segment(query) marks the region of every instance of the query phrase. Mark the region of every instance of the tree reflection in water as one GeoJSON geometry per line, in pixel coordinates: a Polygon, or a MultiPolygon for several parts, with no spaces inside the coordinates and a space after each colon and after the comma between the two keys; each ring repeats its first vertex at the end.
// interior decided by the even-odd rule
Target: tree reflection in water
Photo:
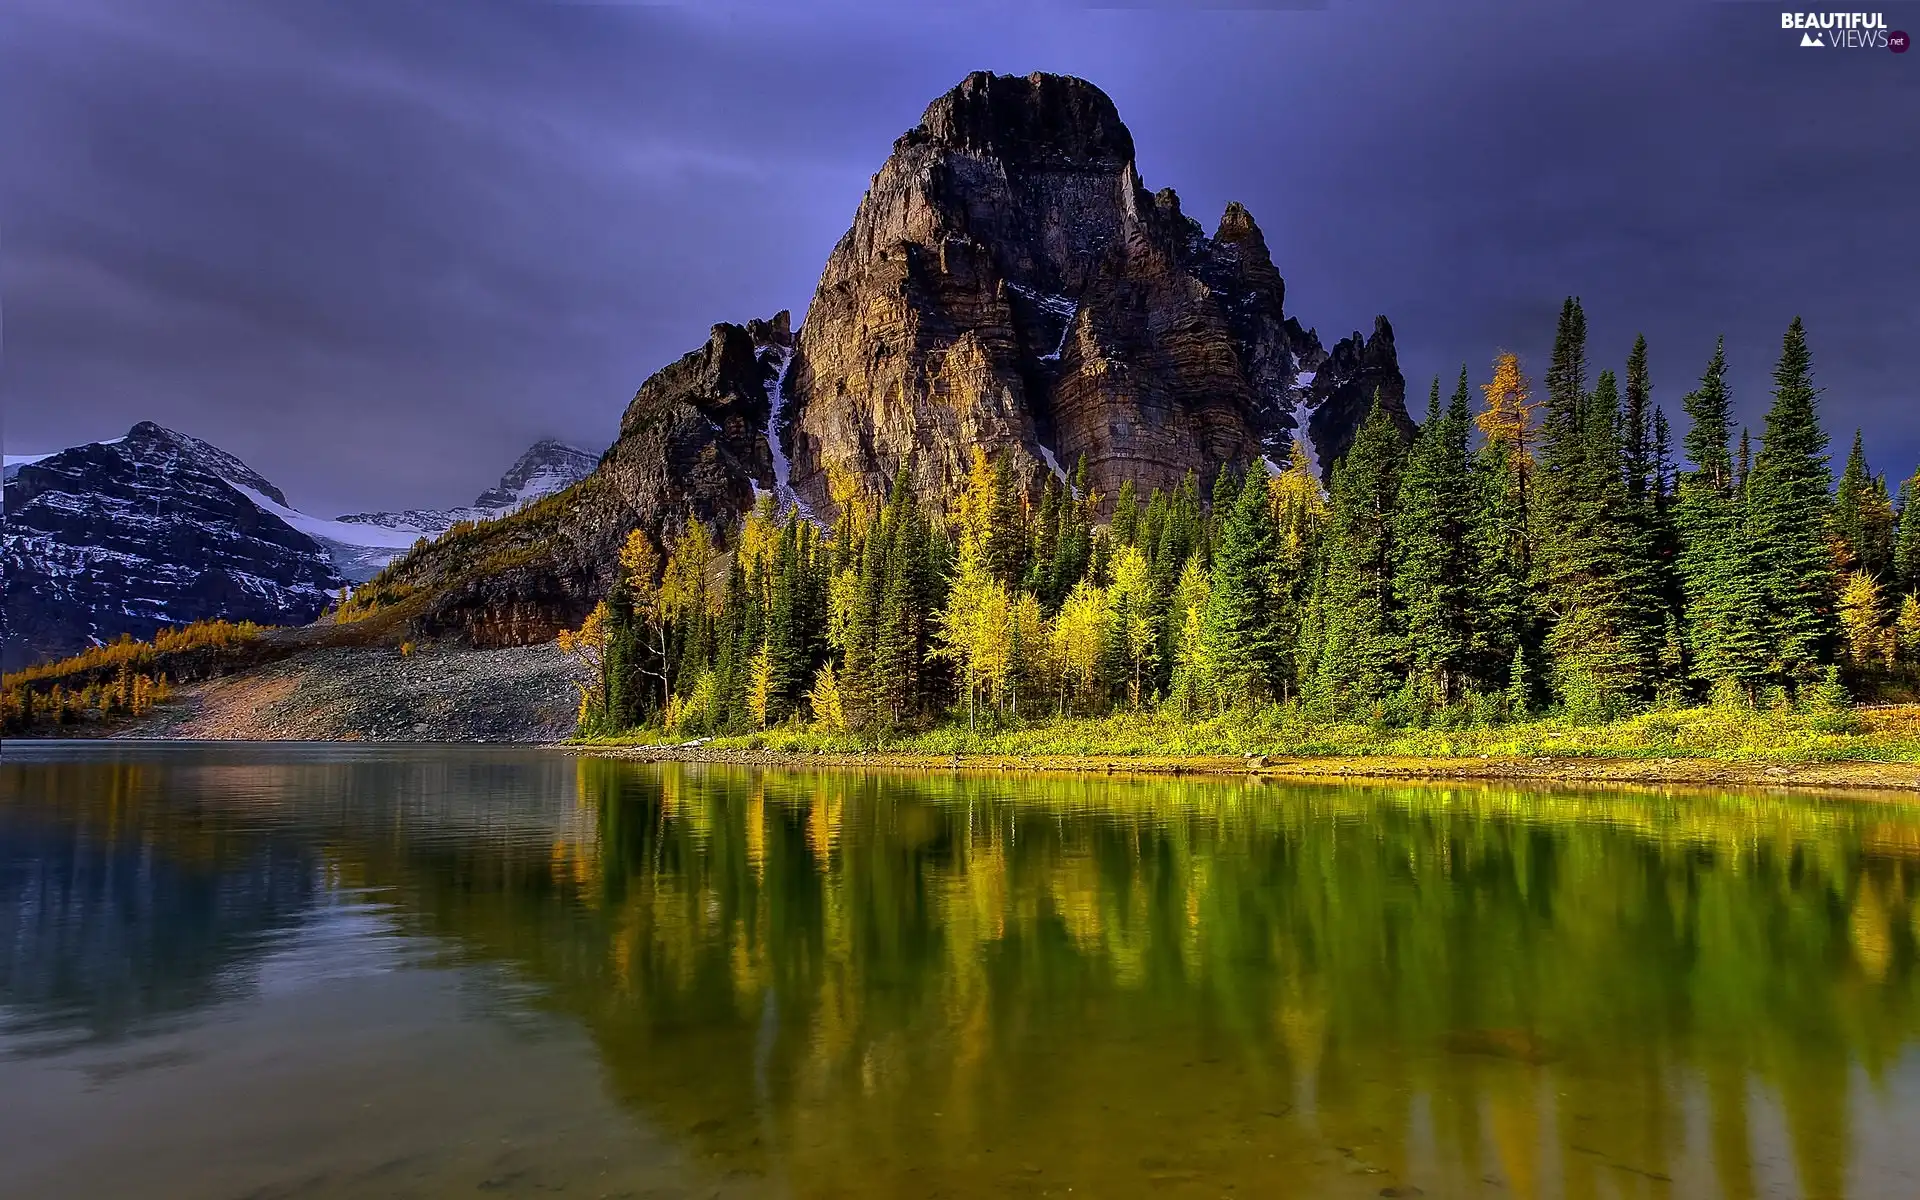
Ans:
{"type": "MultiPolygon", "coordinates": [[[[329,886],[379,887],[403,926],[536,983],[537,1002],[589,1030],[617,1098],[681,1137],[700,1159],[808,1195],[1199,1189],[1273,1195],[1675,1195],[1846,1194],[1862,1112],[1901,1103],[1888,1084],[1920,1025],[1913,964],[1920,925],[1920,814],[1895,806],[1731,796],[1273,784],[1219,780],[767,772],[528,757],[520,774],[449,776],[387,760],[335,764],[278,793],[273,835],[307,849],[329,886]]],[[[143,836],[174,857],[220,839],[218,814],[198,808],[195,821],[142,819],[143,836]]]]}

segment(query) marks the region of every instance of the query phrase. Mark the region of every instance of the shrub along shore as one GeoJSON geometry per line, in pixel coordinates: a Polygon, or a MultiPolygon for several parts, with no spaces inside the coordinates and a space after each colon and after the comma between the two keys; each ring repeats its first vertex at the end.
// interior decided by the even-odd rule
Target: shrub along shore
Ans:
{"type": "Polygon", "coordinates": [[[576,740],[571,747],[641,760],[922,770],[949,769],[1171,773],[1252,773],[1284,777],[1357,777],[1419,779],[1488,778],[1710,786],[1778,786],[1920,790],[1920,706],[1771,712],[1711,707],[1660,709],[1601,726],[1556,719],[1452,729],[1392,729],[1314,721],[1293,708],[1276,707],[1191,721],[1154,713],[1049,721],[982,731],[956,724],[899,736],[864,738],[795,726],[738,736],[683,740],[652,732],[576,740]]]}

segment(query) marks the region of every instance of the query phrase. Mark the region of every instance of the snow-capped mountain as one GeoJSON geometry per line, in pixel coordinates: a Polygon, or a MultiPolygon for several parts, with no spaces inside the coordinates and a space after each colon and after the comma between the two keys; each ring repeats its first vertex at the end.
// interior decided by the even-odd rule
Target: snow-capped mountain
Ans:
{"type": "Polygon", "coordinates": [[[501,478],[497,485],[481,493],[471,506],[441,509],[420,509],[347,514],[328,522],[305,518],[313,526],[305,530],[327,545],[342,573],[355,583],[366,580],[420,538],[435,539],[460,521],[487,520],[502,516],[577,483],[596,467],[598,459],[592,453],[548,438],[531,446],[501,478]]]}
{"type": "Polygon", "coordinates": [[[129,633],[148,638],[161,626],[215,617],[271,623],[304,623],[318,616],[343,580],[325,552],[309,537],[260,505],[285,506],[281,491],[233,456],[208,443],[143,421],[121,438],[79,446],[24,462],[8,460],[4,489],[5,636],[0,655],[8,669],[129,633]]]}
{"type": "Polygon", "coordinates": [[[480,494],[473,503],[473,507],[497,515],[517,509],[578,482],[597,466],[598,456],[588,451],[551,439],[544,439],[531,446],[502,477],[496,486],[480,494]]]}
{"type": "Polygon", "coordinates": [[[316,518],[293,507],[281,490],[231,454],[201,440],[143,421],[124,436],[48,454],[6,456],[4,506],[5,631],[0,656],[9,670],[46,656],[66,654],[125,633],[149,638],[157,628],[216,616],[272,624],[301,624],[315,619],[341,586],[366,580],[418,541],[437,537],[458,521],[494,518],[571,484],[593,469],[596,459],[587,452],[549,440],[537,443],[474,506],[316,518]]]}

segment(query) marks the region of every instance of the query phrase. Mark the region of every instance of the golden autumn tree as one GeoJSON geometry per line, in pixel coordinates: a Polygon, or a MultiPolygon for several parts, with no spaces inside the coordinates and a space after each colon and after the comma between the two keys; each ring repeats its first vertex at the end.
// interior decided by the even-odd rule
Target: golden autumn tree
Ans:
{"type": "Polygon", "coordinates": [[[666,617],[671,622],[681,622],[717,607],[719,598],[709,583],[709,569],[715,554],[713,540],[705,524],[696,519],[690,521],[685,531],[672,542],[659,587],[659,598],[666,617]]]}
{"type": "Polygon", "coordinates": [[[1269,479],[1270,501],[1276,526],[1281,533],[1282,547],[1291,565],[1297,565],[1301,560],[1313,530],[1327,512],[1327,496],[1319,481],[1312,457],[1303,437],[1297,435],[1293,438],[1287,465],[1269,479]]]}
{"type": "Polygon", "coordinates": [[[558,648],[571,664],[570,678],[581,694],[579,720],[583,729],[596,726],[607,705],[607,652],[610,642],[610,615],[607,604],[602,600],[588,615],[577,630],[561,630],[557,640],[558,648]]]}
{"type": "Polygon", "coordinates": [[[747,692],[747,706],[756,728],[764,730],[767,726],[772,693],[772,668],[770,648],[763,641],[750,662],[747,692]]]}
{"type": "MultiPolygon", "coordinates": [[[[669,595],[655,579],[660,573],[660,559],[651,541],[641,529],[631,530],[619,554],[623,580],[627,588],[638,638],[644,652],[634,664],[634,670],[659,682],[662,710],[670,705],[671,691],[668,664],[669,595]]],[[[672,588],[685,587],[684,581],[674,581],[672,588]]],[[[676,595],[676,599],[685,600],[685,595],[676,595]]]]}
{"type": "Polygon", "coordinates": [[[1884,657],[1885,635],[1880,588],[1873,576],[1864,570],[1857,570],[1848,574],[1843,581],[1838,600],[1839,616],[1847,658],[1857,667],[1864,667],[1884,657]]]}
{"type": "Polygon", "coordinates": [[[1069,593],[1055,621],[1052,638],[1053,662],[1059,673],[1060,703],[1063,711],[1070,711],[1075,697],[1091,706],[1100,680],[1100,669],[1106,646],[1105,635],[1111,614],[1106,590],[1083,578],[1069,593]]]}
{"type": "Polygon", "coordinates": [[[1011,662],[1009,651],[1011,603],[1007,589],[988,571],[980,544],[964,536],[947,606],[937,616],[938,655],[956,665],[968,707],[969,728],[976,726],[978,700],[982,693],[998,697],[1005,689],[1011,662]]]}
{"type": "Polygon", "coordinates": [[[826,732],[837,734],[847,732],[847,724],[838,681],[833,661],[829,661],[820,668],[808,693],[808,703],[817,727],[826,732]]]}
{"type": "MultiPolygon", "coordinates": [[[[1910,593],[1901,600],[1894,626],[1897,655],[1901,660],[1920,664],[1920,596],[1910,593]]],[[[1920,936],[1920,927],[1915,932],[1920,936]]]]}
{"type": "Polygon", "coordinates": [[[1115,616],[1114,633],[1130,671],[1127,687],[1131,707],[1137,709],[1141,706],[1147,673],[1155,669],[1159,661],[1159,598],[1153,583],[1150,566],[1144,554],[1135,546],[1125,545],[1117,552],[1111,566],[1113,582],[1109,592],[1109,605],[1115,616]]]}
{"type": "Polygon", "coordinates": [[[1486,406],[1474,419],[1489,446],[1505,447],[1517,471],[1526,472],[1531,468],[1530,445],[1535,413],[1540,404],[1531,400],[1531,384],[1521,369],[1518,355],[1505,351],[1495,358],[1493,379],[1481,387],[1486,406]]]}

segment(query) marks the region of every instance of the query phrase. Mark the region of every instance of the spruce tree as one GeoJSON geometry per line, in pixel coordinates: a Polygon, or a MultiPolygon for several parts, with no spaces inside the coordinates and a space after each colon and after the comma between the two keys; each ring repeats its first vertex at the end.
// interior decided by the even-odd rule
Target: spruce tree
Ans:
{"type": "Polygon", "coordinates": [[[766,724],[778,724],[798,706],[804,687],[810,679],[801,626],[803,615],[799,520],[791,515],[782,529],[772,563],[766,635],[767,673],[766,724]]]}
{"type": "Polygon", "coordinates": [[[1122,484],[1117,496],[1111,526],[1113,540],[1118,547],[1135,545],[1139,516],[1137,493],[1132,479],[1127,479],[1122,484]]]}
{"type": "Polygon", "coordinates": [[[1877,581],[1887,580],[1893,563],[1895,519],[1884,478],[1873,476],[1866,460],[1861,432],[1857,429],[1851,451],[1835,492],[1832,519],[1832,530],[1838,563],[1842,569],[1861,569],[1877,581]]]}
{"type": "Polygon", "coordinates": [[[875,714],[881,723],[898,725],[915,714],[919,693],[925,617],[919,577],[924,549],[922,524],[908,484],[907,468],[903,467],[896,477],[882,520],[885,528],[884,556],[880,565],[880,589],[873,669],[875,714]]]}
{"type": "Polygon", "coordinates": [[[1651,400],[1645,335],[1638,336],[1628,358],[1624,402],[1619,424],[1620,467],[1625,479],[1625,500],[1616,571],[1623,605],[1623,639],[1634,658],[1639,679],[1636,689],[1642,696],[1651,696],[1667,682],[1662,660],[1670,616],[1671,581],[1665,554],[1668,532],[1664,527],[1663,478],[1659,470],[1655,410],[1651,400]]]}
{"type": "Polygon", "coordinates": [[[1232,464],[1223,464],[1214,478],[1211,501],[1202,526],[1201,543],[1209,562],[1216,551],[1221,537],[1223,525],[1241,492],[1244,476],[1233,468],[1232,464]]]}
{"type": "Polygon", "coordinates": [[[1168,512],[1168,497],[1157,487],[1151,491],[1146,505],[1139,518],[1134,542],[1146,555],[1155,572],[1156,580],[1163,585],[1163,591],[1169,589],[1179,573],[1182,564],[1162,564],[1157,556],[1161,532],[1166,523],[1168,512]]]}
{"type": "Polygon", "coordinates": [[[1531,714],[1533,684],[1524,646],[1516,645],[1509,666],[1504,695],[1507,719],[1513,721],[1523,721],[1531,714]]]}
{"type": "Polygon", "coordinates": [[[1835,577],[1828,537],[1832,481],[1827,454],[1828,440],[1819,423],[1810,357],[1802,321],[1796,317],[1784,337],[1782,353],[1774,372],[1773,402],[1766,416],[1761,449],[1754,462],[1748,488],[1749,525],[1752,539],[1752,561],[1767,608],[1767,630],[1775,656],[1774,673],[1781,682],[1815,683],[1832,657],[1837,629],[1834,616],[1835,577]]]}
{"type": "Polygon", "coordinates": [[[1463,691],[1472,642],[1470,562],[1465,550],[1475,514],[1468,454],[1468,386],[1464,371],[1449,404],[1441,406],[1438,378],[1433,381],[1427,418],[1407,458],[1394,519],[1394,597],[1404,616],[1406,649],[1413,670],[1435,703],[1448,704],[1463,691]]]}
{"type": "Polygon", "coordinates": [[[1399,687],[1403,678],[1403,646],[1394,596],[1395,553],[1394,530],[1405,450],[1398,430],[1383,410],[1377,392],[1374,404],[1344,459],[1334,469],[1331,491],[1325,591],[1325,639],[1314,681],[1318,693],[1338,711],[1361,715],[1399,687]]]}
{"type": "Polygon", "coordinates": [[[1155,560],[1162,568],[1183,571],[1188,560],[1198,551],[1202,554],[1201,567],[1207,567],[1208,560],[1201,543],[1201,517],[1198,475],[1190,469],[1168,503],[1168,509],[1155,551],[1155,560]]]}
{"type": "Polygon", "coordinates": [[[1679,545],[1677,565],[1685,613],[1685,639],[1696,676],[1710,684],[1731,680],[1749,688],[1763,666],[1758,640],[1764,619],[1746,579],[1749,567],[1743,502],[1735,459],[1730,449],[1731,403],[1726,385],[1724,343],[1721,338],[1698,387],[1682,400],[1691,425],[1682,446],[1694,469],[1680,476],[1673,510],[1679,545]]]}
{"type": "Polygon", "coordinates": [[[1071,478],[1069,499],[1082,503],[1091,503],[1093,499],[1090,482],[1090,466],[1086,454],[1082,453],[1077,459],[1071,478]]]}
{"type": "Polygon", "coordinates": [[[1897,522],[1892,567],[1892,573],[1898,589],[1905,593],[1920,592],[1920,508],[1914,507],[1920,500],[1920,471],[1901,483],[1898,495],[1897,522]]]}
{"type": "Polygon", "coordinates": [[[1862,504],[1862,539],[1861,556],[1863,566],[1880,579],[1891,579],[1897,518],[1884,474],[1874,476],[1869,491],[1862,504]]]}
{"type": "MultiPolygon", "coordinates": [[[[1217,514],[1221,529],[1211,574],[1211,587],[1203,632],[1204,658],[1217,672],[1212,682],[1222,706],[1268,701],[1277,695],[1286,651],[1273,609],[1275,563],[1279,550],[1277,530],[1272,519],[1265,477],[1250,472],[1226,512],[1217,514]]],[[[1226,499],[1216,486],[1216,504],[1226,499]]]]}
{"type": "Polygon", "coordinates": [[[880,708],[878,669],[879,621],[885,593],[885,569],[889,532],[883,513],[876,513],[864,531],[858,551],[858,562],[849,569],[854,570],[854,599],[849,608],[842,667],[838,680],[846,719],[854,728],[863,729],[877,725],[880,708]]]}
{"type": "Polygon", "coordinates": [[[1675,481],[1670,426],[1663,408],[1656,405],[1654,412],[1654,430],[1652,494],[1652,514],[1655,532],[1655,550],[1663,588],[1663,599],[1667,613],[1675,621],[1683,621],[1684,607],[1678,572],[1679,537],[1673,514],[1675,481]]]}
{"type": "Polygon", "coordinates": [[[1058,518],[1061,496],[1054,477],[1050,473],[1044,481],[1040,500],[1033,523],[1031,543],[1028,554],[1029,565],[1025,583],[1026,590],[1044,596],[1047,592],[1047,579],[1054,556],[1058,530],[1058,518]]]}
{"type": "Polygon", "coordinates": [[[1831,521],[1838,564],[1843,570],[1861,566],[1862,526],[1862,507],[1871,487],[1871,481],[1864,454],[1862,432],[1857,427],[1850,454],[1835,489],[1831,521]]]}
{"type": "Polygon", "coordinates": [[[1586,400],[1586,322],[1578,298],[1568,297],[1563,303],[1545,381],[1547,393],[1540,432],[1541,450],[1530,511],[1535,523],[1536,570],[1549,570],[1575,517],[1575,491],[1580,474],[1587,433],[1584,411],[1586,400]]]}
{"type": "Polygon", "coordinates": [[[1628,496],[1635,506],[1651,505],[1654,487],[1654,411],[1650,396],[1651,386],[1648,372],[1646,339],[1643,334],[1637,337],[1627,360],[1623,411],[1621,419],[1621,441],[1628,496]]]}
{"type": "Polygon", "coordinates": [[[1564,480],[1564,525],[1558,530],[1546,577],[1546,594],[1552,625],[1546,642],[1553,659],[1553,684],[1563,702],[1581,718],[1605,717],[1617,711],[1646,679],[1646,662],[1658,653],[1658,645],[1641,646],[1628,575],[1632,551],[1628,501],[1619,440],[1620,410],[1616,378],[1610,370],[1600,372],[1596,387],[1581,407],[1582,435],[1573,473],[1564,480]]]}
{"type": "Polygon", "coordinates": [[[1003,452],[994,462],[987,514],[988,525],[983,551],[988,568],[997,580],[1010,588],[1018,585],[1025,571],[1024,551],[1027,539],[1024,518],[1024,498],[1014,483],[1011,457],[1003,452]]]}

